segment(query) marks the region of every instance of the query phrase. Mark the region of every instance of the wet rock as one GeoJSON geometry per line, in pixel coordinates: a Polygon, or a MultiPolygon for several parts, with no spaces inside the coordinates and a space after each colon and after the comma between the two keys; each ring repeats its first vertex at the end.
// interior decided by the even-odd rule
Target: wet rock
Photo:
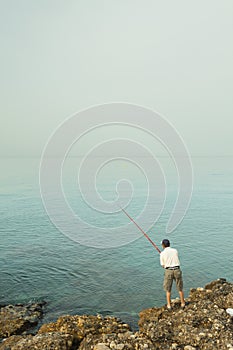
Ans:
{"type": "Polygon", "coordinates": [[[20,334],[25,331],[33,327],[37,324],[43,313],[43,309],[44,302],[40,303],[33,303],[25,305],[21,304],[4,306],[0,308],[0,338],[4,338],[13,335],[20,334]]]}

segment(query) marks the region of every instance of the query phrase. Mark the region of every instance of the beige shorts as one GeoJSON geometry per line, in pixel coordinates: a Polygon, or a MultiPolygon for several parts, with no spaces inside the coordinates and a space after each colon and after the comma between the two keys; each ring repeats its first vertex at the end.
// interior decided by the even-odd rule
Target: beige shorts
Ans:
{"type": "Polygon", "coordinates": [[[165,269],[164,278],[164,284],[163,286],[165,291],[171,292],[173,281],[174,280],[175,280],[177,289],[178,291],[182,291],[183,289],[183,285],[182,272],[180,269],[174,270],[165,269]]]}

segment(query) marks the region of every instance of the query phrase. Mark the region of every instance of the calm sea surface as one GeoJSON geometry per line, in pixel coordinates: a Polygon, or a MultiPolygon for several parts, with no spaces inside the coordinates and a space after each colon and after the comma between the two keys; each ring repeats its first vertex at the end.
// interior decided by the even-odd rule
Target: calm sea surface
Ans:
{"type": "MultiPolygon", "coordinates": [[[[1,236],[0,245],[0,304],[8,303],[27,302],[31,300],[44,300],[48,302],[44,321],[50,321],[64,314],[93,314],[98,313],[115,315],[132,324],[136,322],[138,312],[143,309],[164,304],[166,299],[162,288],[163,271],[159,264],[159,254],[143,236],[131,243],[117,248],[100,249],[79,244],[71,240],[60,232],[52,223],[48,217],[41,201],[38,176],[40,159],[1,158],[0,189],[1,200],[0,205],[1,219],[0,232],[1,236]]],[[[182,222],[174,232],[166,236],[171,240],[172,246],[178,248],[183,271],[186,296],[191,287],[203,286],[212,280],[223,276],[233,282],[233,158],[229,157],[203,158],[193,158],[194,178],[194,186],[192,200],[188,211],[182,222]]],[[[168,191],[166,204],[159,220],[149,231],[150,236],[158,245],[165,236],[165,229],[177,192],[175,174],[168,166],[168,191]]],[[[94,243],[95,237],[95,226],[111,227],[112,224],[125,224],[128,219],[121,212],[117,217],[103,216],[96,212],[88,216],[93,228],[86,233],[94,243]]],[[[85,210],[73,189],[75,176],[72,170],[72,164],[68,164],[65,185],[68,199],[76,212],[84,217],[90,208],[85,210]]],[[[145,182],[137,177],[132,205],[129,209],[131,215],[136,215],[141,204],[145,202],[145,182]]],[[[99,184],[106,198],[112,198],[116,174],[111,168],[99,184]]],[[[178,296],[173,286],[173,297],[178,296]]],[[[133,169],[128,169],[131,178],[133,169]]],[[[128,172],[124,170],[124,177],[128,172]]]]}

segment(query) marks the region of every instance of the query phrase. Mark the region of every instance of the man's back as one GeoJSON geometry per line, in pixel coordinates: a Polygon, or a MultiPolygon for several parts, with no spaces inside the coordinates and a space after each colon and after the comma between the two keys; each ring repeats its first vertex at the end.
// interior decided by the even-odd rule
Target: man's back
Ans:
{"type": "Polygon", "coordinates": [[[163,267],[168,268],[166,267],[171,267],[180,266],[180,262],[178,256],[178,252],[176,249],[169,247],[167,247],[161,252],[160,257],[160,262],[163,267]]]}

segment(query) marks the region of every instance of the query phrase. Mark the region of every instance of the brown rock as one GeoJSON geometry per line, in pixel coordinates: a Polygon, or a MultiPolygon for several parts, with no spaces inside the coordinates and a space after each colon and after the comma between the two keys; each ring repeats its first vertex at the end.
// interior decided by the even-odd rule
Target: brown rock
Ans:
{"type": "Polygon", "coordinates": [[[59,350],[71,350],[73,343],[73,338],[70,334],[53,333],[48,334],[38,334],[34,336],[30,335],[24,336],[13,336],[9,338],[0,345],[0,350],[52,350],[50,349],[59,350]]]}
{"type": "Polygon", "coordinates": [[[3,306],[0,310],[0,338],[8,337],[12,335],[20,334],[25,331],[33,327],[37,324],[43,313],[42,306],[43,308],[44,303],[35,303],[31,304],[23,305],[22,304],[3,306]]]}
{"type": "MultiPolygon", "coordinates": [[[[228,350],[233,348],[233,318],[226,312],[226,308],[233,308],[233,284],[229,283],[223,279],[219,279],[210,283],[203,288],[198,288],[190,290],[190,297],[186,299],[188,303],[183,311],[180,306],[180,303],[176,300],[172,300],[172,311],[169,312],[165,307],[148,309],[144,310],[140,313],[139,327],[139,332],[131,332],[130,327],[114,317],[90,316],[65,316],[61,317],[55,322],[48,324],[42,326],[37,335],[17,336],[13,336],[9,338],[0,345],[0,350],[19,350],[23,349],[28,350],[34,349],[81,350],[154,350],[158,349],[169,350],[174,349],[195,350],[228,350]]],[[[19,329],[23,329],[22,328],[19,321],[19,329]]]]}
{"type": "Polygon", "coordinates": [[[191,289],[190,293],[189,304],[182,311],[177,303],[173,303],[173,312],[168,312],[165,307],[148,309],[141,312],[139,322],[140,332],[144,334],[151,339],[154,345],[158,346],[158,349],[164,349],[171,348],[174,343],[181,348],[187,347],[201,349],[227,349],[227,344],[231,344],[233,339],[233,324],[230,316],[226,313],[225,308],[232,305],[232,299],[233,285],[222,279],[212,282],[204,288],[191,289]]]}
{"type": "Polygon", "coordinates": [[[137,332],[135,333],[129,332],[125,332],[121,334],[120,338],[117,333],[107,334],[102,334],[98,336],[94,337],[90,334],[84,338],[80,345],[79,350],[83,350],[98,349],[99,345],[107,347],[103,349],[129,350],[127,349],[148,350],[155,350],[156,348],[150,339],[137,332]]]}
{"type": "Polygon", "coordinates": [[[77,315],[75,316],[66,316],[60,317],[57,321],[53,323],[45,324],[39,329],[39,334],[51,332],[57,332],[74,335],[77,340],[81,341],[86,335],[91,334],[92,336],[100,334],[117,333],[117,334],[125,332],[130,330],[129,325],[123,323],[115,317],[90,316],[86,315],[81,316],[77,315]]]}

